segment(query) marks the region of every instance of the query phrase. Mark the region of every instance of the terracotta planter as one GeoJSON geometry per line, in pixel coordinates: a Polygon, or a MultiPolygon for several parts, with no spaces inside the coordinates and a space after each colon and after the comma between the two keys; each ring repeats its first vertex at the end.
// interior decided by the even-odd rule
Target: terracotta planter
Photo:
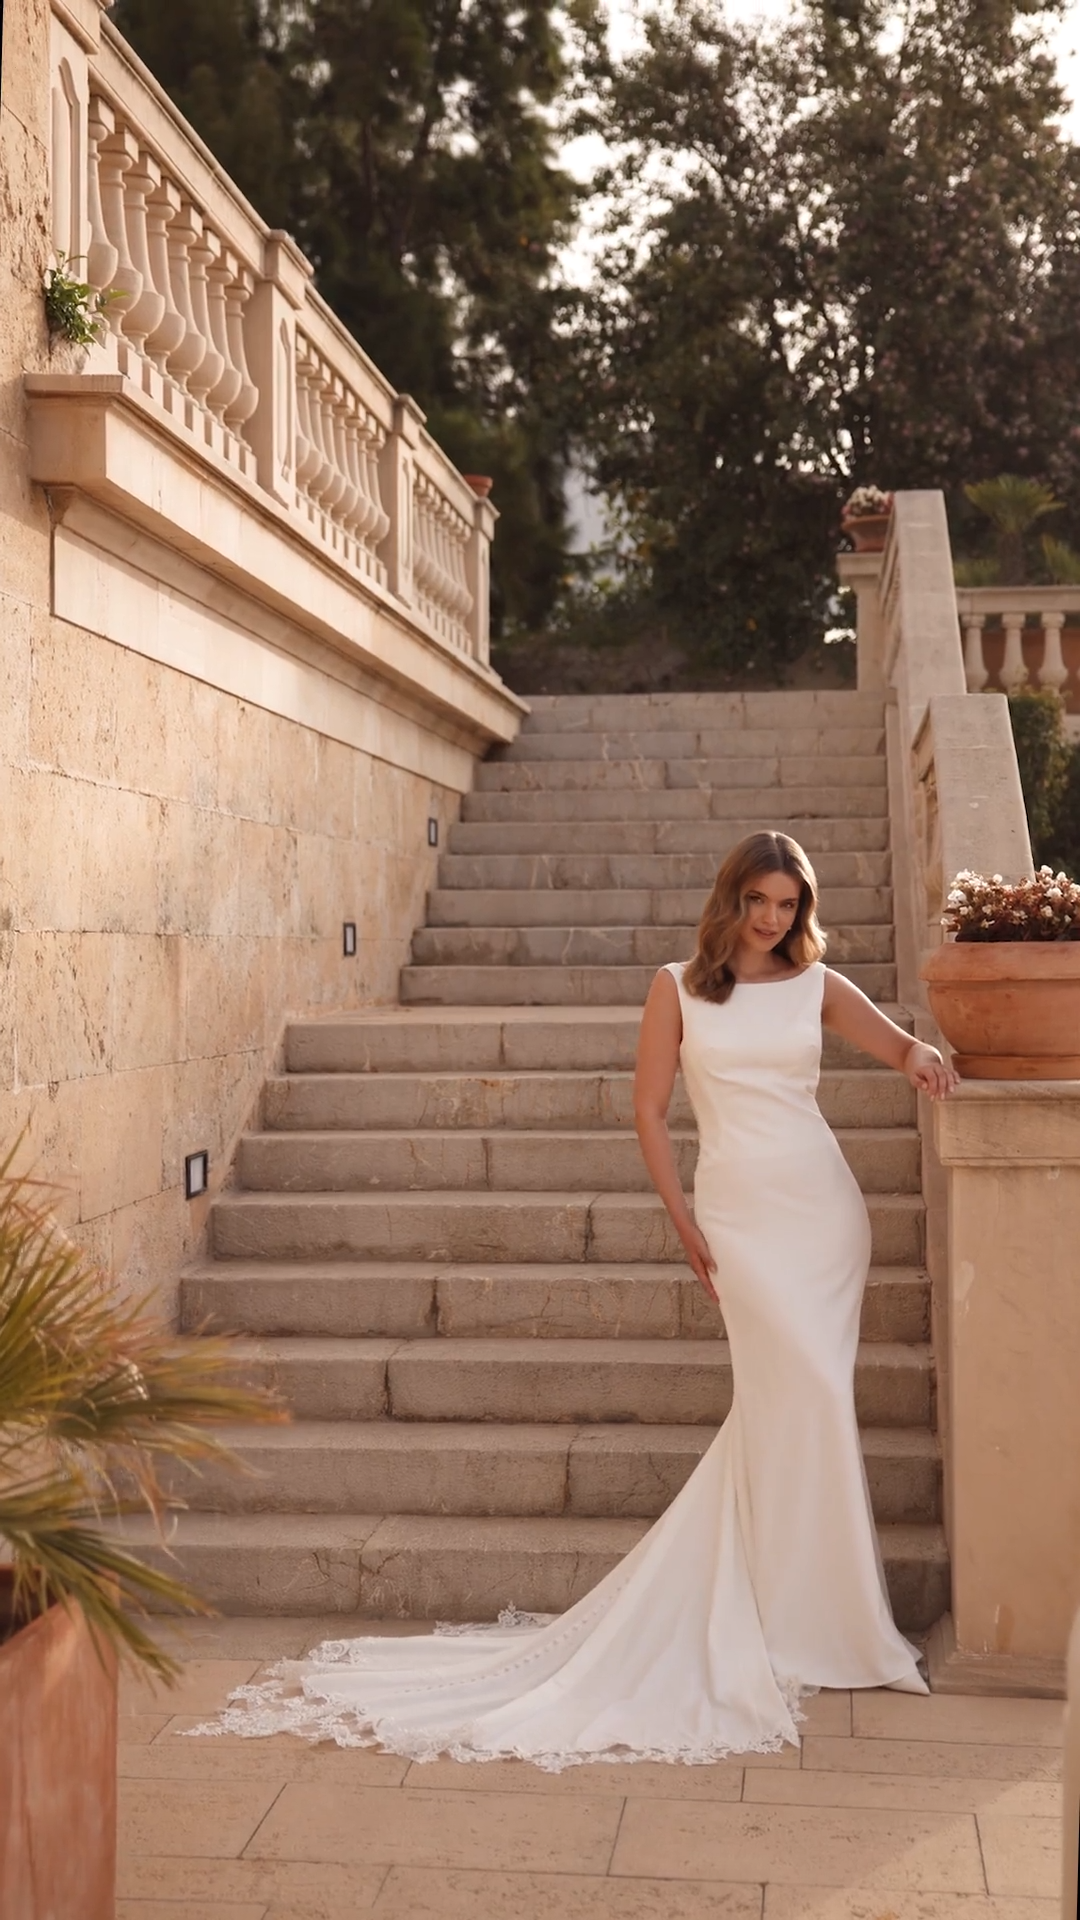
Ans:
{"type": "Polygon", "coordinates": [[[891,513],[844,517],[841,523],[843,533],[851,539],[856,552],[873,552],[884,551],[891,513]]]}
{"type": "Polygon", "coordinates": [[[1080,941],[978,943],[949,941],[933,952],[923,967],[930,1006],[940,1029],[955,1053],[954,1064],[961,1077],[981,1079],[1080,1079],[1080,941]]]}
{"type": "MultiPolygon", "coordinates": [[[[12,1920],[115,1920],[117,1686],[115,1657],[106,1649],[98,1652],[81,1613],[54,1606],[0,1646],[0,1910],[12,1920]]],[[[0,1606],[10,1591],[10,1574],[0,1573],[0,1606]]]]}

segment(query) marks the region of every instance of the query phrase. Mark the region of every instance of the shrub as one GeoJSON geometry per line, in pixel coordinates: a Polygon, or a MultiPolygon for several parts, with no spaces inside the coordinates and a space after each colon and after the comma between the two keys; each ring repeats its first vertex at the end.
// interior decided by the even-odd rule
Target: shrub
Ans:
{"type": "Polygon", "coordinates": [[[1035,863],[1047,862],[1054,866],[1071,866],[1080,850],[1080,747],[1071,744],[1064,732],[1064,706],[1059,694],[1050,689],[1025,689],[1009,697],[1009,710],[1035,863]]]}

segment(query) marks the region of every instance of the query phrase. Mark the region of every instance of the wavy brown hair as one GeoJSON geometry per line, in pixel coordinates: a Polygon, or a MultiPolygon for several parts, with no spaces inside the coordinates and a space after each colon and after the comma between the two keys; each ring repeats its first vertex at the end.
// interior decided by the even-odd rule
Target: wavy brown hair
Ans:
{"type": "Polygon", "coordinates": [[[730,963],[738,943],[740,925],[745,916],[745,897],[756,880],[768,873],[785,873],[799,885],[799,904],[792,926],[775,949],[796,968],[804,968],[823,957],[827,944],[817,919],[818,894],[816,877],[804,850],[786,834],[762,830],[743,839],[729,852],[718,872],[699,925],[696,952],[686,968],[682,983],[690,994],[719,1004],[728,1001],[736,982],[730,963]]]}

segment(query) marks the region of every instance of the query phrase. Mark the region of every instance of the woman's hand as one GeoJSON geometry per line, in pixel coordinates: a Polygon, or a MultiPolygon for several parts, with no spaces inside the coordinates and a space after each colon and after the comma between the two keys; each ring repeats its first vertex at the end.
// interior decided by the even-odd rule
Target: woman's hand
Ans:
{"type": "Polygon", "coordinates": [[[716,1271],[716,1265],[704,1236],[696,1223],[691,1220],[686,1226],[679,1229],[680,1237],[690,1266],[697,1280],[712,1301],[717,1304],[719,1299],[712,1276],[716,1271]]]}
{"type": "Polygon", "coordinates": [[[916,1042],[909,1049],[904,1062],[904,1071],[912,1086],[933,1100],[945,1097],[959,1085],[959,1079],[954,1069],[945,1063],[937,1049],[925,1043],[916,1042]]]}

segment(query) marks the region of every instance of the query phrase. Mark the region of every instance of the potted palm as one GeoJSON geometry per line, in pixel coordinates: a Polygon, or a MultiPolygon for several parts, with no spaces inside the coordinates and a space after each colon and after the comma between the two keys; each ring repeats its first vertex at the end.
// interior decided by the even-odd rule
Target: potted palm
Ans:
{"type": "Polygon", "coordinates": [[[1045,865],[1033,876],[1014,882],[964,871],[954,878],[941,922],[955,937],[934,951],[922,968],[932,1013],[954,1052],[954,1064],[961,1077],[1007,1079],[1080,1079],[1080,885],[1045,865]]]}
{"type": "Polygon", "coordinates": [[[12,1155],[0,1164],[0,1879],[4,1913],[20,1920],[114,1920],[117,1666],[125,1659],[169,1681],[178,1671],[139,1617],[149,1604],[192,1612],[210,1611],[180,1581],[125,1552],[112,1521],[134,1506],[164,1511],[159,1462],[229,1456],[214,1428],[228,1421],[283,1417],[265,1395],[236,1386],[227,1341],[183,1343],[156,1319],[146,1301],[120,1302],[107,1279],[55,1224],[44,1188],[11,1173],[12,1155]]]}
{"type": "Polygon", "coordinates": [[[884,549],[893,503],[892,494],[872,486],[855,488],[842,509],[841,518],[842,531],[851,541],[856,552],[876,552],[884,549]]]}

